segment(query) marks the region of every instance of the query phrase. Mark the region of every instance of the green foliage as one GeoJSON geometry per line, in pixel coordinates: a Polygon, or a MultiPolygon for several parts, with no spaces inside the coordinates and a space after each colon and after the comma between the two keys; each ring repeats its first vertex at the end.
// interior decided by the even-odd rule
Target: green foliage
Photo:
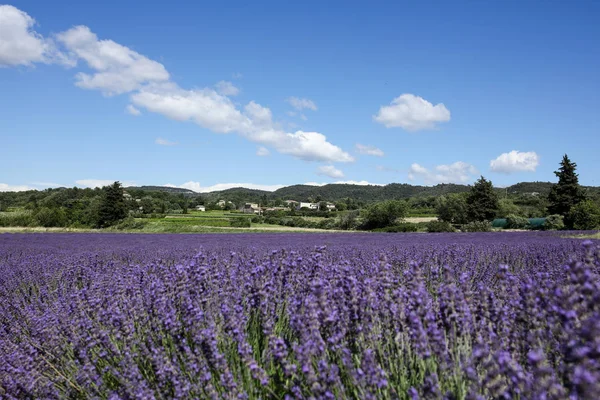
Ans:
{"type": "Polygon", "coordinates": [[[565,218],[561,215],[554,214],[547,217],[542,227],[542,229],[547,230],[561,230],[565,228],[564,219],[565,218]]]}
{"type": "Polygon", "coordinates": [[[68,225],[67,217],[65,211],[61,208],[56,208],[52,209],[47,207],[42,207],[37,210],[34,214],[34,219],[37,226],[50,227],[64,227],[68,225]]]}
{"type": "Polygon", "coordinates": [[[510,215],[506,218],[507,222],[506,227],[508,229],[525,229],[529,227],[529,222],[527,218],[516,215],[510,215]]]}
{"type": "Polygon", "coordinates": [[[454,227],[449,222],[445,221],[431,221],[426,224],[426,231],[430,233],[450,232],[454,232],[456,231],[454,227]]]}
{"type": "Polygon", "coordinates": [[[103,188],[104,193],[102,199],[99,210],[98,222],[98,226],[102,228],[110,226],[123,219],[127,216],[127,211],[123,194],[123,189],[120,182],[115,182],[111,185],[103,188]]]}
{"type": "Polygon", "coordinates": [[[379,232],[396,233],[415,232],[419,231],[419,227],[417,224],[411,223],[401,223],[396,225],[377,229],[374,231],[379,232]]]}
{"type": "Polygon", "coordinates": [[[28,227],[36,225],[36,221],[34,217],[32,212],[28,211],[24,211],[22,212],[0,212],[0,227],[28,227]]]}
{"type": "Polygon", "coordinates": [[[338,223],[338,228],[342,230],[352,230],[357,228],[359,224],[358,220],[359,212],[355,210],[353,210],[340,215],[338,223]]]}
{"type": "Polygon", "coordinates": [[[240,217],[236,218],[231,218],[229,219],[229,223],[231,227],[245,227],[247,228],[251,226],[251,218],[247,218],[240,217]]]}
{"type": "Polygon", "coordinates": [[[590,200],[586,200],[572,207],[567,219],[572,223],[571,227],[576,230],[591,230],[600,228],[600,208],[597,204],[590,200]]]}
{"type": "Polygon", "coordinates": [[[144,228],[147,224],[147,222],[143,220],[136,219],[132,216],[129,216],[114,226],[115,229],[120,230],[140,230],[144,228]]]}
{"type": "Polygon", "coordinates": [[[464,194],[451,194],[449,195],[439,197],[436,202],[436,211],[438,219],[453,224],[464,224],[468,222],[468,207],[466,197],[464,194]]]}
{"type": "Polygon", "coordinates": [[[251,219],[251,223],[259,223],[257,224],[265,223],[265,217],[260,215],[254,215],[251,219]]]}
{"type": "Polygon", "coordinates": [[[573,207],[585,200],[585,194],[578,181],[578,174],[575,173],[577,165],[569,159],[565,153],[560,164],[559,170],[554,172],[559,179],[558,183],[553,185],[548,196],[549,205],[548,208],[549,213],[561,215],[565,217],[565,223],[568,228],[574,228],[574,221],[570,218],[569,213],[573,207]]]}
{"type": "Polygon", "coordinates": [[[370,206],[366,209],[363,220],[363,229],[369,230],[394,225],[398,219],[401,219],[405,217],[408,211],[408,204],[404,201],[391,200],[380,203],[377,203],[370,206]]]}
{"type": "Polygon", "coordinates": [[[492,231],[492,227],[490,222],[484,221],[473,221],[466,224],[460,229],[464,232],[488,232],[492,231]]]}
{"type": "Polygon", "coordinates": [[[499,208],[498,196],[493,187],[492,182],[487,180],[482,175],[479,180],[474,184],[466,199],[468,207],[468,221],[489,221],[493,220],[497,213],[499,208]]]}
{"type": "Polygon", "coordinates": [[[498,201],[499,208],[496,217],[499,218],[505,218],[509,215],[522,215],[523,212],[521,208],[517,205],[515,203],[512,199],[507,198],[503,198],[498,201]]]}

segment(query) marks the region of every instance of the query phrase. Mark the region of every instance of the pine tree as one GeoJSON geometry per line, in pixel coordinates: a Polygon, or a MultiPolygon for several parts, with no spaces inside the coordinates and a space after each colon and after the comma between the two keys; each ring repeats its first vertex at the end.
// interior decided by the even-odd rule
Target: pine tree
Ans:
{"type": "MultiPolygon", "coordinates": [[[[555,214],[567,217],[572,207],[585,200],[585,194],[578,181],[578,174],[575,173],[577,165],[569,159],[565,153],[560,164],[559,170],[554,172],[559,179],[558,183],[553,186],[548,196],[549,205],[548,210],[549,214],[555,214]]],[[[564,221],[569,226],[568,221],[564,221]]]]}
{"type": "Polygon", "coordinates": [[[103,195],[101,204],[99,208],[98,223],[99,227],[104,228],[112,225],[118,221],[125,218],[127,215],[127,210],[123,195],[123,189],[119,181],[103,188],[103,195]]]}
{"type": "Polygon", "coordinates": [[[488,221],[493,220],[496,215],[499,208],[499,202],[497,193],[494,191],[492,183],[481,176],[480,178],[473,186],[467,197],[468,215],[469,221],[488,221]]]}

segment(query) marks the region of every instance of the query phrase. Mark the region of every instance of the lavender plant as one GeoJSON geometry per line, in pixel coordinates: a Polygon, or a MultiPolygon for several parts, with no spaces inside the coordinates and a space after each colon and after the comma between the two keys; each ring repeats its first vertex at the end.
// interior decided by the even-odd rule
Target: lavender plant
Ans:
{"type": "Polygon", "coordinates": [[[17,399],[433,399],[594,399],[600,392],[600,261],[597,242],[561,238],[549,232],[408,235],[367,234],[178,235],[62,234],[0,235],[0,398],[17,399]]]}

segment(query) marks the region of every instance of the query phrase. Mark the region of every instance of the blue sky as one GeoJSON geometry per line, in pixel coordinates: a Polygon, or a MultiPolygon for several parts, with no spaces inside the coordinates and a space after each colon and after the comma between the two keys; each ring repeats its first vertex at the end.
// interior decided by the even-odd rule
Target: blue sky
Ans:
{"type": "Polygon", "coordinates": [[[318,2],[198,2],[194,5],[141,2],[16,1],[0,7],[0,191],[53,186],[93,186],[117,179],[127,184],[168,184],[204,191],[240,185],[270,189],[289,184],[346,182],[435,184],[441,182],[472,183],[481,173],[500,187],[521,181],[555,181],[553,173],[565,152],[578,164],[582,184],[599,185],[600,77],[599,26],[600,2],[531,1],[318,2]]]}

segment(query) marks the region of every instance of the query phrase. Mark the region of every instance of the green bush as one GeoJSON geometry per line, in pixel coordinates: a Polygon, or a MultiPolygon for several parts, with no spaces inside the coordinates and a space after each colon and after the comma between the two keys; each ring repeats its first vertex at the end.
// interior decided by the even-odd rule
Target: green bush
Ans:
{"type": "Polygon", "coordinates": [[[35,226],[36,222],[31,212],[0,212],[0,227],[24,227],[35,226]]]}
{"type": "Polygon", "coordinates": [[[565,228],[564,219],[565,218],[561,215],[554,214],[547,217],[542,227],[543,230],[561,230],[565,228]]]}
{"type": "Polygon", "coordinates": [[[61,208],[53,208],[43,207],[34,212],[34,219],[37,226],[50,227],[65,227],[68,223],[67,217],[65,211],[61,208]]]}
{"type": "Polygon", "coordinates": [[[376,229],[375,232],[399,233],[413,232],[417,232],[419,229],[418,230],[418,225],[413,223],[400,223],[400,224],[392,226],[376,229]]]}
{"type": "Polygon", "coordinates": [[[335,229],[339,226],[337,226],[337,222],[333,219],[325,219],[321,221],[317,223],[316,222],[316,227],[320,229],[335,229]]]}
{"type": "Polygon", "coordinates": [[[597,204],[590,200],[586,200],[574,206],[569,213],[567,217],[572,224],[573,229],[578,230],[592,230],[600,227],[600,208],[597,204]]]}
{"type": "Polygon", "coordinates": [[[461,230],[465,232],[490,232],[492,229],[491,223],[490,223],[486,221],[474,221],[464,225],[463,226],[461,230]]]}
{"type": "Polygon", "coordinates": [[[249,218],[238,217],[236,218],[231,218],[229,219],[229,223],[231,227],[238,227],[247,228],[251,227],[251,219],[249,218]]]}
{"type": "Polygon", "coordinates": [[[525,229],[529,227],[529,222],[527,218],[520,216],[512,214],[508,216],[507,215],[506,221],[507,219],[506,229],[525,229]]]}
{"type": "Polygon", "coordinates": [[[426,224],[426,231],[430,233],[451,232],[455,232],[455,228],[449,222],[445,221],[431,221],[426,224]]]}
{"type": "Polygon", "coordinates": [[[132,216],[128,216],[128,217],[113,227],[118,230],[140,230],[144,228],[146,226],[147,222],[142,220],[137,219],[132,216]]]}
{"type": "Polygon", "coordinates": [[[265,221],[265,217],[258,215],[256,215],[252,217],[251,220],[252,223],[264,223],[265,221]]]}

